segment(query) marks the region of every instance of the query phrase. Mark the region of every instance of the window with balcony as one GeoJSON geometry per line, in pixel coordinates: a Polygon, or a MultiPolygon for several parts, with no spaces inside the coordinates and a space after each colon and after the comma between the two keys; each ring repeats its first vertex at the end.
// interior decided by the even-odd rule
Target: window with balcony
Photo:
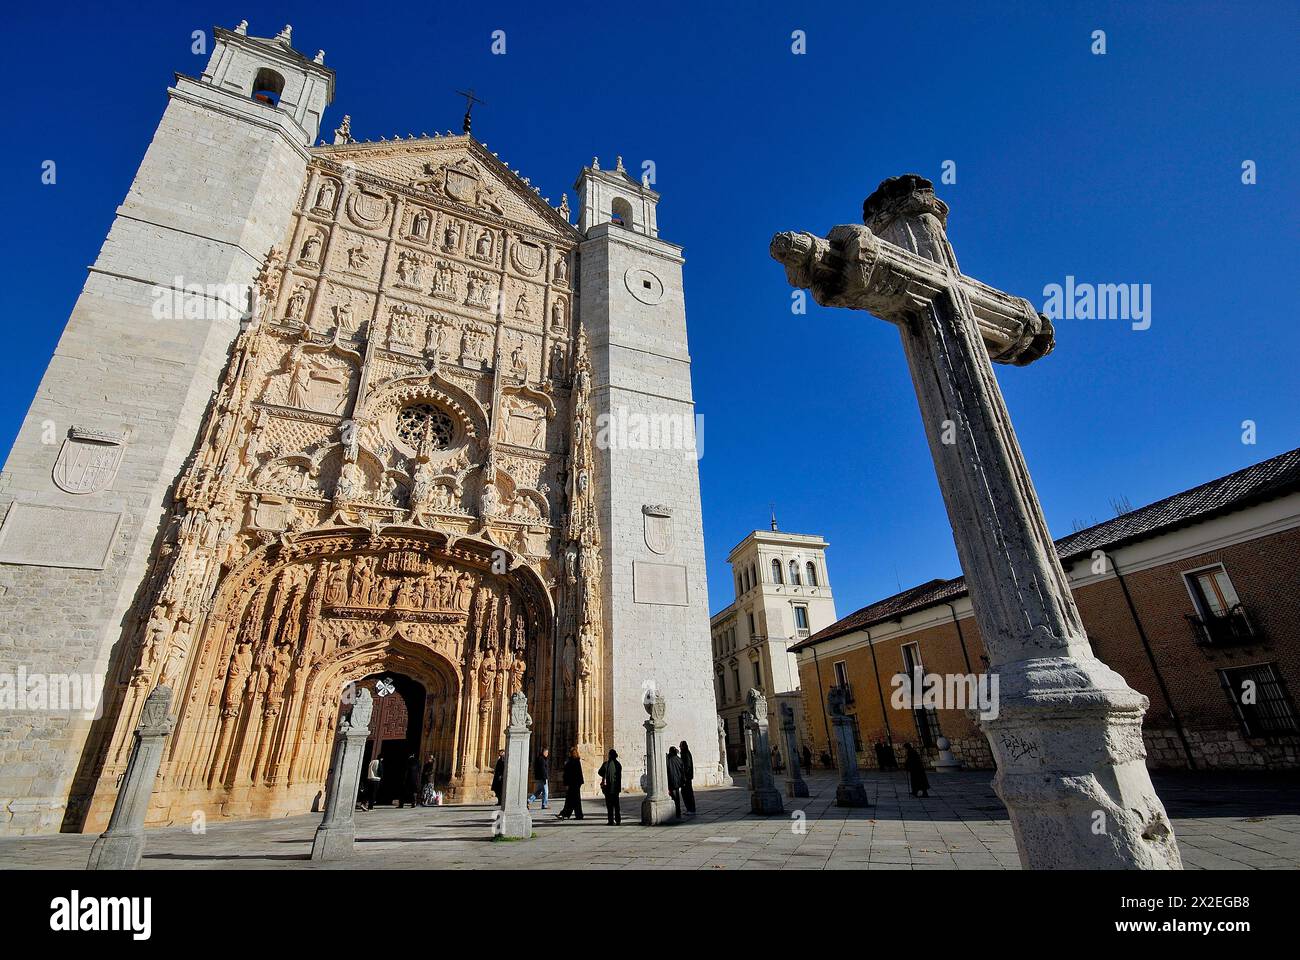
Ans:
{"type": "Polygon", "coordinates": [[[1283,680],[1272,662],[1219,671],[1221,683],[1232,704],[1245,736],[1253,738],[1294,735],[1300,732],[1295,711],[1283,680]]]}
{"type": "Polygon", "coordinates": [[[1244,606],[1240,601],[1223,565],[1216,566],[1190,572],[1184,575],[1196,612],[1186,616],[1196,635],[1197,642],[1205,646],[1221,647],[1249,643],[1259,638],[1244,606]]]}
{"type": "Polygon", "coordinates": [[[807,607],[803,605],[794,605],[793,610],[796,633],[799,638],[807,638],[810,634],[808,612],[807,607]]]}

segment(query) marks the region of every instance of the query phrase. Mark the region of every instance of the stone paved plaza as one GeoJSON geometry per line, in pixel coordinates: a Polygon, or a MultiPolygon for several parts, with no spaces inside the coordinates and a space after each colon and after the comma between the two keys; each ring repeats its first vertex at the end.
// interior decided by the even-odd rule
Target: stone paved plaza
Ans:
{"type": "MultiPolygon", "coordinates": [[[[645,829],[636,823],[639,799],[624,799],[624,825],[607,827],[602,801],[584,800],[585,821],[558,821],[559,801],[545,814],[534,806],[535,840],[496,843],[489,839],[493,807],[483,805],[358,812],[356,854],[350,865],[368,868],[489,868],[814,869],[1019,869],[1018,858],[1004,809],[989,787],[990,773],[933,774],[930,799],[911,799],[903,775],[866,772],[863,778],[876,806],[867,810],[834,807],[834,777],[821,771],[808,778],[813,797],[787,804],[787,817],[751,817],[743,777],[736,788],[698,792],[699,816],[677,824],[645,829]],[[805,813],[804,832],[793,830],[795,808],[805,813]]],[[[1289,777],[1156,774],[1156,784],[1176,828],[1184,860],[1188,869],[1300,869],[1300,779],[1289,777]]],[[[273,820],[211,825],[205,835],[194,835],[186,825],[149,831],[143,867],[147,869],[332,868],[341,864],[314,864],[308,859],[318,814],[273,820]]],[[[86,835],[0,838],[0,868],[82,868],[94,838],[86,835]]]]}

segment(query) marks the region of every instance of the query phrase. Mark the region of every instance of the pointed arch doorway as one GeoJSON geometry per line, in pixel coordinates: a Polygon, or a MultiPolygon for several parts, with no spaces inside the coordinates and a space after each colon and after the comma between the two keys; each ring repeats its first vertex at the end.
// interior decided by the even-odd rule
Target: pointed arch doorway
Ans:
{"type": "Polygon", "coordinates": [[[382,763],[382,777],[373,799],[376,805],[390,805],[401,798],[406,784],[409,763],[413,758],[418,767],[423,765],[422,747],[425,740],[424,720],[427,695],[423,685],[407,675],[390,670],[367,677],[345,688],[340,698],[340,717],[350,711],[353,698],[362,688],[370,691],[374,705],[362,765],[362,792],[372,789],[365,774],[372,759],[379,758],[382,763]]]}

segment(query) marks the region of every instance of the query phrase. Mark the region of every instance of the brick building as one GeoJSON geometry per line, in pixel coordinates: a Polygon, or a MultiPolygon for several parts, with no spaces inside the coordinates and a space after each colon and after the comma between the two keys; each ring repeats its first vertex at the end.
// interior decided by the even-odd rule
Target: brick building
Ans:
{"type": "MultiPolygon", "coordinates": [[[[1300,685],[1300,583],[1295,562],[1300,555],[1300,452],[1299,448],[1055,541],[1096,655],[1151,700],[1143,730],[1151,768],[1293,768],[1300,765],[1300,728],[1293,693],[1300,685]]],[[[831,748],[825,697],[831,686],[845,686],[859,742],[860,762],[876,767],[875,742],[891,744],[900,758],[904,742],[920,743],[934,759],[938,737],[946,737],[965,766],[990,767],[993,757],[977,725],[976,702],[963,695],[983,675],[988,663],[963,579],[935,579],[862,608],[790,648],[798,659],[808,721],[816,749],[831,748]],[[947,695],[916,697],[932,678],[947,695]],[[904,684],[907,674],[925,679],[904,684]]]]}

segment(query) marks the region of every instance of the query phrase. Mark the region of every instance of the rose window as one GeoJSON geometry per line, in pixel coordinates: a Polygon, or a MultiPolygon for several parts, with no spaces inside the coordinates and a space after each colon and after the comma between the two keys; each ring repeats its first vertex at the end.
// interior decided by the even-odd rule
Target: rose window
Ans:
{"type": "Polygon", "coordinates": [[[421,450],[425,445],[427,436],[428,451],[444,450],[451,446],[454,433],[454,422],[445,412],[428,403],[417,403],[404,408],[397,414],[396,425],[397,435],[403,443],[413,450],[421,450]]]}

